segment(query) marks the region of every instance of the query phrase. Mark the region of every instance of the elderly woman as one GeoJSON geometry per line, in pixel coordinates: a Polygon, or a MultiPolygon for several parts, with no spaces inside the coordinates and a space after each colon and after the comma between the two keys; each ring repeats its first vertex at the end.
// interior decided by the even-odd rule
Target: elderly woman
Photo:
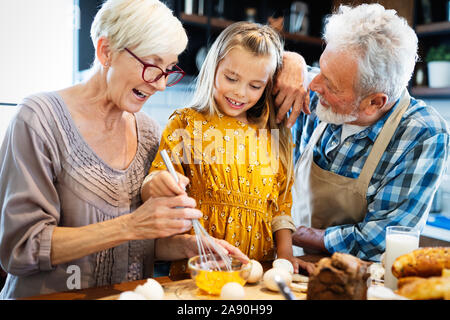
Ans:
{"type": "MultiPolygon", "coordinates": [[[[176,65],[178,56],[186,47],[187,37],[182,25],[165,5],[156,0],[107,0],[97,14],[91,28],[91,36],[97,52],[91,75],[85,82],[59,91],[41,93],[25,98],[9,127],[0,152],[0,190],[1,206],[0,229],[0,266],[9,273],[0,298],[16,298],[72,289],[68,280],[78,270],[80,288],[105,285],[150,277],[155,257],[165,260],[185,258],[196,254],[195,238],[187,235],[177,235],[191,229],[191,219],[202,217],[194,200],[185,195],[169,198],[156,198],[141,204],[140,187],[158,148],[159,128],[155,122],[139,111],[152,94],[176,83],[185,74],[176,65]]],[[[232,254],[245,258],[237,248],[221,241],[222,245],[232,254]]]]}

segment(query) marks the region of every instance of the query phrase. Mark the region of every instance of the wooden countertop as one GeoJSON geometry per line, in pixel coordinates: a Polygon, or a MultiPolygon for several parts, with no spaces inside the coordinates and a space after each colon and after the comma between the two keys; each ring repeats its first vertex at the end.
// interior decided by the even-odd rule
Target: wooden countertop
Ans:
{"type": "MultiPolygon", "coordinates": [[[[137,287],[135,286],[146,283],[146,279],[140,280],[128,282],[124,282],[119,284],[76,290],[47,294],[25,298],[22,300],[88,300],[107,299],[110,297],[116,296],[125,291],[133,290],[137,287]]],[[[171,277],[165,276],[155,278],[159,283],[168,287],[173,287],[178,284],[182,285],[186,285],[188,277],[171,277]]],[[[315,263],[327,255],[314,254],[298,257],[302,259],[302,260],[315,263]]],[[[264,270],[268,270],[272,265],[268,262],[263,263],[264,270]]]]}

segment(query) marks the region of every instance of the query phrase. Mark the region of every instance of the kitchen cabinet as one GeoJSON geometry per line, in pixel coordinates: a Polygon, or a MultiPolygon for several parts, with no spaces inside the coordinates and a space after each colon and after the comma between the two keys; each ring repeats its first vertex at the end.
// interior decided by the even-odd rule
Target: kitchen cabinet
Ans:
{"type": "Polygon", "coordinates": [[[302,1],[307,7],[307,14],[303,17],[307,24],[302,26],[299,32],[289,32],[294,22],[292,18],[299,17],[292,14],[291,5],[297,1],[286,0],[189,0],[177,0],[166,3],[172,5],[175,13],[183,23],[188,34],[189,41],[187,50],[179,57],[180,67],[190,75],[194,76],[198,74],[198,70],[202,60],[202,56],[224,28],[237,21],[250,20],[263,24],[267,24],[270,17],[280,17],[284,19],[283,29],[280,33],[285,43],[286,50],[299,52],[305,59],[307,63],[311,65],[318,61],[324,47],[321,37],[323,20],[325,16],[331,12],[332,6],[332,0],[319,1],[307,0],[302,1]]]}
{"type": "MultiPolygon", "coordinates": [[[[428,77],[425,59],[427,53],[431,47],[444,43],[450,44],[450,21],[448,21],[448,0],[329,0],[320,1],[308,0],[302,0],[308,7],[308,30],[306,34],[302,32],[290,32],[291,18],[291,4],[297,1],[289,0],[163,0],[174,12],[183,23],[189,36],[188,48],[179,57],[181,67],[191,76],[196,76],[206,51],[221,31],[234,22],[250,19],[263,24],[268,22],[269,17],[283,16],[284,20],[283,30],[281,34],[285,42],[285,49],[301,53],[308,64],[312,65],[317,62],[324,48],[324,44],[321,38],[324,18],[341,4],[357,5],[363,3],[379,3],[390,9],[394,9],[415,29],[419,39],[419,60],[410,83],[410,93],[417,98],[436,98],[441,99],[450,98],[450,87],[444,88],[429,88],[428,83],[428,77]],[[185,8],[188,3],[193,3],[192,8],[185,8]]],[[[79,59],[77,69],[80,71],[89,68],[93,60],[94,51],[89,35],[90,24],[102,0],[76,0],[81,9],[81,18],[78,39],[78,55],[79,59]]]]}
{"type": "Polygon", "coordinates": [[[76,73],[90,68],[94,60],[95,52],[90,35],[91,25],[96,14],[103,2],[103,0],[74,0],[74,4],[78,9],[79,14],[78,21],[79,25],[75,39],[76,43],[74,47],[76,51],[74,66],[76,73]]]}

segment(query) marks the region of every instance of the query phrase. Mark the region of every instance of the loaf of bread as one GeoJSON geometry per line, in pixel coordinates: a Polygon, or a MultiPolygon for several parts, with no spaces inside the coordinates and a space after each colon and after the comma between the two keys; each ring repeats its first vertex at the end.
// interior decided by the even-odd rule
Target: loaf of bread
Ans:
{"type": "Polygon", "coordinates": [[[397,288],[399,289],[401,288],[407,284],[414,282],[414,281],[423,279],[425,278],[412,276],[410,277],[405,277],[399,278],[397,284],[397,288]]]}
{"type": "Polygon", "coordinates": [[[416,278],[409,282],[402,285],[396,292],[398,294],[407,298],[414,300],[428,300],[441,299],[450,300],[450,277],[440,276],[442,277],[416,278]]]}
{"type": "Polygon", "coordinates": [[[341,253],[334,253],[331,258],[322,258],[318,263],[313,273],[310,275],[307,292],[307,300],[362,300],[366,299],[367,287],[367,280],[369,276],[368,269],[369,264],[349,254],[341,253]]]}
{"type": "Polygon", "coordinates": [[[440,276],[444,268],[450,268],[450,248],[444,247],[428,247],[424,248],[418,249],[397,258],[392,265],[392,274],[398,278],[415,276],[418,277],[425,277],[440,276]]]}

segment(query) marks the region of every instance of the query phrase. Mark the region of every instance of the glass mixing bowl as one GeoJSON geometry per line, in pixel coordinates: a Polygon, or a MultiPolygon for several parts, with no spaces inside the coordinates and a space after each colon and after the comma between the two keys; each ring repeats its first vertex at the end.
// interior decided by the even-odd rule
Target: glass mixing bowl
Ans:
{"type": "Polygon", "coordinates": [[[250,263],[244,264],[239,260],[232,258],[231,269],[230,271],[226,270],[223,262],[218,255],[206,255],[206,263],[202,262],[199,256],[195,256],[189,259],[188,266],[191,276],[197,287],[203,290],[209,294],[219,295],[223,286],[229,282],[236,282],[244,286],[250,273],[251,265],[250,263]],[[221,267],[221,271],[214,268],[215,263],[209,262],[215,259],[221,267]]]}

